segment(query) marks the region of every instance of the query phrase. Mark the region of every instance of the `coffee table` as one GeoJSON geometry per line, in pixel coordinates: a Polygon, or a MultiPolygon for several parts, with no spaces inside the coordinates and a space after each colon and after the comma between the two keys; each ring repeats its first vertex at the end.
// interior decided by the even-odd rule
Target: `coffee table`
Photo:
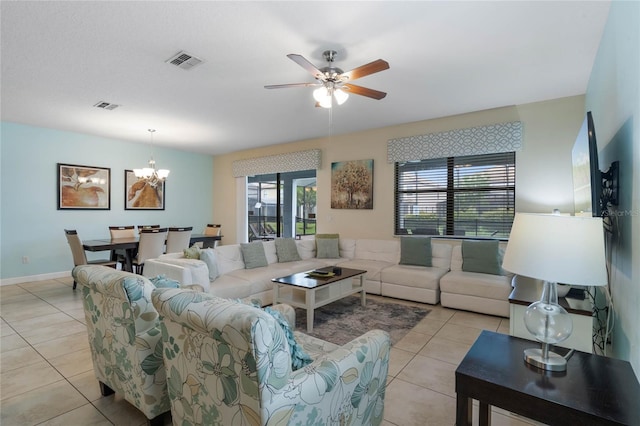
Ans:
{"type": "MultiPolygon", "coordinates": [[[[361,292],[361,305],[366,306],[366,299],[363,278],[367,271],[347,268],[340,268],[341,272],[329,277],[323,277],[309,276],[309,271],[272,279],[274,286],[274,303],[284,303],[292,306],[306,309],[307,315],[307,332],[313,332],[314,313],[315,309],[355,293],[361,292]]],[[[323,270],[330,271],[334,269],[330,267],[323,270]]]]}

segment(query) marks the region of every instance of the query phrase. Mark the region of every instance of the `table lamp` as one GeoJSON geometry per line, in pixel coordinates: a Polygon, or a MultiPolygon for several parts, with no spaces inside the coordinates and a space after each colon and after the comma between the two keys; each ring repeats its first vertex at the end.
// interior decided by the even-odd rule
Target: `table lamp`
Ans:
{"type": "Polygon", "coordinates": [[[526,362],[544,370],[559,371],[566,371],[566,359],[562,356],[550,351],[548,346],[560,342],[568,338],[572,331],[572,322],[568,312],[558,304],[556,283],[563,283],[584,286],[603,286],[608,284],[605,257],[603,224],[601,218],[564,216],[559,215],[516,213],[505,254],[502,267],[512,273],[542,280],[544,284],[541,300],[531,304],[525,312],[524,320],[526,328],[542,343],[541,349],[525,349],[524,356],[526,362]]]}

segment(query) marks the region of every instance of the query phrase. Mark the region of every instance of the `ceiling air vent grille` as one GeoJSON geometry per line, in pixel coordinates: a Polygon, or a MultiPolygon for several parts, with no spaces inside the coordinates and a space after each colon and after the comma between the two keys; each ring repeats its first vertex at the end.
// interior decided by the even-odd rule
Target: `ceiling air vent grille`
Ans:
{"type": "Polygon", "coordinates": [[[120,105],[115,104],[103,101],[101,101],[97,103],[93,106],[95,107],[107,110],[113,110],[119,107],[120,105]]]}
{"type": "Polygon", "coordinates": [[[189,70],[198,65],[203,63],[203,60],[188,53],[183,51],[181,51],[172,57],[165,61],[165,62],[176,66],[182,69],[189,70]]]}

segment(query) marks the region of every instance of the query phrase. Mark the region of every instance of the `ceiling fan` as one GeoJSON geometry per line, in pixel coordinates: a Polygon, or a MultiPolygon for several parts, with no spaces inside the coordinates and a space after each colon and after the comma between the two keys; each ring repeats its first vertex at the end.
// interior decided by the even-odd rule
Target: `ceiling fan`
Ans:
{"type": "Polygon", "coordinates": [[[386,61],[379,59],[346,72],[337,67],[333,63],[337,52],[333,50],[327,50],[322,53],[324,58],[329,64],[319,69],[302,56],[297,54],[289,54],[288,57],[313,75],[317,82],[313,83],[300,83],[273,85],[263,86],[267,89],[272,89],[298,87],[318,87],[313,94],[316,101],[316,105],[325,108],[331,108],[334,97],[339,106],[343,104],[351,93],[379,100],[385,97],[386,93],[350,83],[359,78],[388,69],[389,65],[386,61]]]}

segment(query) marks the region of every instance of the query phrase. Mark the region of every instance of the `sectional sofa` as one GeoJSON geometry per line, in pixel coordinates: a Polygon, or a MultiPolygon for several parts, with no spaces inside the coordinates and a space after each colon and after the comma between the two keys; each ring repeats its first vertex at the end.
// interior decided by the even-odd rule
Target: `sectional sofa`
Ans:
{"type": "MultiPolygon", "coordinates": [[[[290,240],[288,244],[295,244],[293,258],[280,256],[275,241],[253,243],[252,247],[239,244],[221,246],[201,251],[201,259],[185,258],[185,253],[172,253],[145,261],[144,274],[149,277],[161,275],[185,284],[200,284],[209,293],[224,298],[257,299],[265,306],[273,302],[273,285],[270,279],[329,266],[338,266],[367,270],[364,280],[367,293],[431,304],[505,317],[509,316],[508,296],[511,291],[512,275],[501,270],[501,255],[507,243],[494,241],[479,241],[416,237],[404,237],[391,240],[357,239],[338,238],[335,253],[328,253],[313,239],[290,240]],[[487,269],[484,259],[465,259],[463,247],[471,247],[476,243],[492,245],[497,253],[487,263],[495,263],[487,269]],[[264,252],[264,260],[256,266],[246,250],[255,248],[256,243],[264,252]],[[427,253],[418,255],[413,247],[417,247],[415,243],[421,244],[427,249],[427,253]]],[[[483,253],[487,251],[486,246],[478,247],[483,253]]],[[[470,248],[465,252],[472,253],[470,248]]]]}

